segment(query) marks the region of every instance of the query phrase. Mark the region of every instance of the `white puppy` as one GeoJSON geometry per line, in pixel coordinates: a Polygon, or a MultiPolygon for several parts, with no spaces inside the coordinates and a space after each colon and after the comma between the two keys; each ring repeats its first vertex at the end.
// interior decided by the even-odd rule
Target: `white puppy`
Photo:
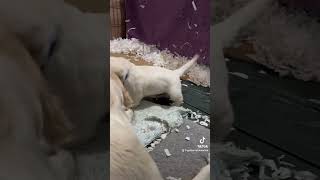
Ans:
{"type": "Polygon", "coordinates": [[[110,179],[113,180],[143,179],[162,180],[160,173],[155,163],[151,157],[148,153],[140,143],[129,121],[131,117],[128,117],[126,113],[116,108],[111,108],[110,111],[110,166],[110,179]]]}
{"type": "MultiPolygon", "coordinates": [[[[128,116],[124,112],[117,109],[111,109],[110,112],[110,176],[110,180],[120,180],[137,179],[159,180],[163,180],[163,179],[156,164],[152,158],[149,154],[144,148],[138,139],[129,121],[128,116]]],[[[205,166],[193,180],[210,180],[210,165],[205,166]]]]}
{"type": "MultiPolygon", "coordinates": [[[[125,97],[122,93],[122,85],[118,83],[115,77],[110,78],[110,166],[110,180],[122,180],[135,179],[140,180],[144,179],[153,180],[163,180],[163,179],[156,164],[152,158],[140,142],[135,133],[133,128],[130,123],[132,116],[124,111],[123,107],[124,97],[125,97]]],[[[210,180],[210,169],[208,164],[206,167],[202,169],[198,175],[193,180],[210,180]]]]}
{"type": "MultiPolygon", "coordinates": [[[[124,78],[128,74],[129,70],[130,69],[135,66],[133,63],[132,63],[127,59],[122,57],[118,57],[110,56],[110,71],[118,75],[119,77],[124,78]]],[[[124,80],[123,78],[122,80],[124,80]]]]}
{"type": "Polygon", "coordinates": [[[130,96],[133,98],[134,106],[139,105],[140,101],[145,97],[163,94],[168,94],[174,105],[181,105],[183,102],[183,97],[181,89],[181,82],[180,77],[196,62],[200,55],[195,55],[189,62],[185,64],[181,67],[175,70],[170,70],[165,68],[153,66],[136,66],[127,60],[123,59],[114,59],[110,61],[111,66],[118,67],[117,74],[121,77],[123,81],[125,86],[129,92],[130,96]],[[122,67],[118,65],[122,63],[122,67]]]}
{"type": "Polygon", "coordinates": [[[211,112],[213,112],[213,119],[215,119],[214,134],[214,141],[221,142],[229,133],[232,127],[234,120],[234,116],[232,107],[229,96],[229,91],[228,72],[226,64],[224,59],[223,48],[228,46],[235,38],[239,31],[250,22],[269,4],[273,0],[254,0],[244,7],[222,22],[215,25],[211,27],[210,32],[211,42],[212,46],[210,54],[212,55],[211,60],[212,58],[211,66],[213,67],[212,78],[214,87],[213,90],[214,97],[210,96],[213,103],[211,112]]]}
{"type": "MultiPolygon", "coordinates": [[[[146,151],[143,146],[139,141],[130,123],[133,116],[127,113],[123,107],[126,95],[125,97],[123,86],[117,79],[117,77],[114,73],[110,73],[110,127],[110,179],[113,180],[143,179],[161,180],[162,179],[159,171],[156,165],[150,155],[146,151]]],[[[112,71],[112,67],[110,70],[112,71]]]]}

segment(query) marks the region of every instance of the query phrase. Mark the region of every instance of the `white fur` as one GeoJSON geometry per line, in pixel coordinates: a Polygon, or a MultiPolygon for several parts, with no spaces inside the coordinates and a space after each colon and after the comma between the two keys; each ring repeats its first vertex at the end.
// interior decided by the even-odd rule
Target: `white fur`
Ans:
{"type": "Polygon", "coordinates": [[[160,180],[162,179],[159,171],[156,165],[149,154],[146,151],[143,146],[139,141],[130,122],[132,118],[132,114],[126,113],[123,108],[124,97],[122,84],[119,84],[116,77],[114,75],[110,80],[110,166],[110,179],[113,180],[141,179],[149,179],[160,180]]]}
{"type": "MultiPolygon", "coordinates": [[[[114,107],[110,109],[110,171],[110,180],[146,179],[155,180],[163,180],[163,179],[156,164],[152,158],[140,142],[137,137],[132,126],[129,121],[132,116],[128,116],[125,112],[114,107]]],[[[210,165],[205,166],[193,180],[210,180],[210,165]]],[[[114,95],[112,91],[110,95],[114,95]]]]}
{"type": "Polygon", "coordinates": [[[107,110],[106,96],[107,88],[107,76],[108,68],[106,59],[108,51],[105,45],[108,40],[106,31],[107,23],[104,18],[108,16],[88,13],[84,13],[73,7],[65,4],[62,8],[64,17],[60,22],[60,27],[59,42],[53,55],[48,61],[49,63],[45,70],[46,77],[53,91],[62,99],[67,116],[75,124],[75,133],[77,137],[73,144],[87,143],[92,138],[96,135],[96,129],[101,121],[107,110]]]}
{"type": "Polygon", "coordinates": [[[210,180],[210,164],[207,165],[201,169],[199,173],[192,179],[195,180],[210,180]]]}
{"type": "Polygon", "coordinates": [[[110,71],[113,73],[117,74],[119,77],[124,78],[127,73],[128,73],[129,69],[130,69],[135,66],[133,63],[132,63],[127,59],[122,57],[118,57],[110,56],[110,71]]]}
{"type": "Polygon", "coordinates": [[[110,179],[113,180],[143,179],[162,180],[160,173],[155,163],[151,157],[148,153],[140,143],[130,123],[127,115],[122,111],[111,109],[110,114],[110,166],[111,164],[110,173],[110,179]]]}
{"type": "Polygon", "coordinates": [[[106,111],[105,105],[106,64],[105,59],[108,51],[104,48],[107,41],[106,22],[101,20],[107,15],[97,17],[91,14],[85,14],[67,5],[63,4],[63,0],[31,0],[25,1],[12,0],[8,1],[0,1],[0,28],[5,27],[18,39],[22,42],[21,49],[25,49],[32,57],[24,63],[26,56],[19,50],[14,50],[14,41],[1,41],[1,45],[12,49],[7,51],[1,47],[1,62],[2,82],[7,82],[1,89],[1,111],[11,109],[7,115],[2,113],[0,124],[4,124],[1,131],[0,150],[0,179],[31,180],[52,180],[59,179],[63,180],[75,178],[73,157],[67,152],[59,149],[58,153],[51,156],[47,154],[47,147],[43,147],[41,137],[35,136],[39,130],[37,121],[46,121],[46,115],[41,113],[44,109],[34,103],[40,95],[35,91],[39,88],[32,83],[37,77],[29,72],[28,68],[22,68],[29,63],[36,63],[35,68],[39,63],[50,62],[46,68],[47,81],[46,81],[63,102],[61,107],[77,127],[78,142],[86,140],[90,137],[94,136],[97,123],[106,111]],[[48,53],[51,43],[58,36],[59,44],[52,57],[48,60],[48,53]],[[7,61],[6,53],[17,56],[7,61]],[[10,127],[5,121],[9,119],[10,127]],[[14,64],[20,62],[25,65],[14,64]]]}
{"type": "Polygon", "coordinates": [[[229,133],[232,127],[234,120],[233,110],[231,105],[229,96],[228,77],[228,72],[225,60],[224,59],[223,48],[227,46],[235,37],[241,28],[243,27],[253,20],[272,0],[255,0],[251,2],[246,6],[235,13],[224,21],[215,25],[211,27],[210,31],[211,43],[213,46],[211,49],[211,55],[212,63],[210,64],[213,68],[212,76],[214,95],[211,99],[213,103],[211,112],[213,112],[213,118],[215,122],[213,133],[214,133],[214,141],[222,141],[229,133]]]}
{"type": "MultiPolygon", "coordinates": [[[[192,60],[187,63],[181,67],[175,70],[171,70],[159,67],[153,66],[136,66],[131,63],[127,60],[121,59],[125,65],[118,71],[122,76],[124,84],[133,100],[133,106],[139,105],[140,101],[145,97],[163,94],[168,94],[171,100],[174,102],[173,105],[181,105],[183,102],[183,97],[181,89],[181,82],[180,77],[195,63],[199,56],[195,55],[192,60]]],[[[111,66],[114,66],[113,63],[115,61],[111,61],[111,66]]],[[[120,59],[114,60],[116,61],[120,59]]]]}
{"type": "MultiPolygon", "coordinates": [[[[120,81],[111,73],[110,84],[110,154],[110,179],[113,180],[143,179],[158,180],[163,180],[156,164],[152,158],[140,142],[130,122],[132,120],[133,114],[124,111],[123,106],[125,96],[122,84],[118,82],[120,81]]],[[[111,58],[110,72],[115,74],[127,70],[126,68],[135,66],[125,59],[121,58],[111,58]]],[[[210,180],[210,166],[208,165],[201,170],[194,180],[210,180]]],[[[186,70],[180,69],[178,74],[182,74],[186,70]]]]}
{"type": "Polygon", "coordinates": [[[1,74],[0,83],[1,86],[0,95],[1,116],[0,121],[0,179],[29,180],[40,180],[45,179],[49,180],[60,179],[65,180],[66,176],[70,176],[75,175],[73,171],[74,163],[69,152],[63,151],[68,157],[59,155],[62,151],[58,144],[53,143],[46,135],[51,133],[52,137],[60,134],[59,131],[64,129],[63,124],[67,124],[67,119],[64,118],[63,111],[58,108],[58,104],[54,100],[48,90],[47,85],[39,69],[34,60],[28,51],[28,47],[24,45],[16,34],[0,25],[0,70],[1,74]],[[57,161],[63,161],[68,162],[62,171],[55,165],[57,161]],[[49,155],[48,151],[58,152],[59,154],[49,155]],[[57,160],[52,162],[50,158],[57,160]]]}

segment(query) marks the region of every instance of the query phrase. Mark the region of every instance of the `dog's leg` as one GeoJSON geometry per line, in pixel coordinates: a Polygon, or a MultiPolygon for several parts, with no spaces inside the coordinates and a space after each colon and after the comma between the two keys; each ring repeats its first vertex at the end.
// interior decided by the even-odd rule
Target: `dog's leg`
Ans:
{"type": "MultiPolygon", "coordinates": [[[[214,122],[215,120],[213,131],[214,136],[213,140],[217,142],[222,142],[229,133],[232,127],[234,120],[233,108],[232,107],[229,96],[228,79],[228,73],[227,69],[226,64],[223,58],[219,58],[215,60],[214,61],[214,83],[214,93],[213,99],[210,101],[213,102],[213,110],[212,108],[214,122]]],[[[218,52],[214,52],[218,55],[220,53],[218,52]]]]}
{"type": "Polygon", "coordinates": [[[127,109],[125,112],[128,117],[129,121],[131,122],[133,119],[134,113],[131,109],[127,109]]]}
{"type": "Polygon", "coordinates": [[[212,61],[211,66],[213,66],[213,72],[211,72],[213,76],[212,80],[213,80],[213,97],[211,96],[213,104],[212,108],[213,116],[215,123],[213,131],[214,135],[213,141],[222,141],[229,133],[232,127],[234,120],[234,116],[232,106],[230,102],[229,93],[228,70],[224,59],[223,48],[229,45],[238,33],[239,30],[253,20],[266,6],[274,0],[254,0],[244,7],[232,15],[224,21],[210,28],[210,42],[213,46],[211,49],[210,53],[212,61]]]}
{"type": "Polygon", "coordinates": [[[211,72],[213,76],[212,81],[213,79],[213,96],[211,96],[211,102],[213,103],[211,107],[212,108],[211,112],[213,112],[213,118],[215,122],[214,124],[213,131],[214,136],[213,141],[221,142],[229,133],[231,128],[234,121],[233,109],[229,97],[228,76],[228,72],[225,60],[223,54],[223,47],[221,43],[217,38],[213,38],[213,32],[216,33],[212,27],[211,32],[211,39],[213,46],[211,53],[213,56],[211,66],[213,66],[213,72],[211,72]]]}
{"type": "Polygon", "coordinates": [[[135,93],[135,94],[132,99],[133,99],[133,103],[132,107],[137,107],[140,103],[143,98],[143,96],[142,91],[137,92],[139,93],[135,93]]]}
{"type": "Polygon", "coordinates": [[[140,103],[142,99],[141,95],[140,97],[134,98],[135,99],[133,105],[131,106],[136,107],[140,104],[140,103]]]}
{"type": "Polygon", "coordinates": [[[200,170],[200,172],[191,180],[210,180],[210,164],[207,165],[200,170]]]}
{"type": "Polygon", "coordinates": [[[63,150],[59,150],[57,153],[49,157],[49,161],[51,166],[53,169],[59,180],[74,180],[76,176],[75,165],[75,163],[74,158],[70,152],[63,150]]]}
{"type": "Polygon", "coordinates": [[[172,105],[176,106],[180,106],[183,102],[183,97],[181,87],[181,83],[178,83],[178,84],[171,86],[168,93],[170,98],[170,100],[174,101],[173,102],[172,105]]]}
{"type": "Polygon", "coordinates": [[[135,81],[131,79],[127,79],[127,80],[123,82],[124,87],[125,87],[128,94],[124,94],[124,97],[125,99],[128,98],[127,100],[132,100],[131,105],[129,106],[133,107],[137,107],[140,103],[140,102],[144,97],[143,91],[142,87],[137,87],[134,85],[130,85],[132,84],[130,83],[135,81]]]}

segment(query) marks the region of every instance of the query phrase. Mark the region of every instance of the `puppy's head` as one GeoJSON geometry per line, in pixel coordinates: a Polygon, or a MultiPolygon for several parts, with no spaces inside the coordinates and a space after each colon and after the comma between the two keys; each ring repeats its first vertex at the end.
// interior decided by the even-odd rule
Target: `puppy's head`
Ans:
{"type": "Polygon", "coordinates": [[[50,50],[50,47],[56,36],[57,31],[61,20],[63,16],[63,7],[62,9],[63,1],[61,0],[30,0],[26,1],[13,0],[9,1],[1,2],[0,9],[1,14],[0,19],[1,23],[8,28],[20,38],[23,42],[33,57],[41,63],[47,56],[50,50]]]}
{"type": "Polygon", "coordinates": [[[129,61],[129,60],[122,57],[118,57],[110,56],[110,72],[115,73],[121,80],[125,80],[127,75],[128,75],[130,69],[135,66],[134,64],[129,61]]]}

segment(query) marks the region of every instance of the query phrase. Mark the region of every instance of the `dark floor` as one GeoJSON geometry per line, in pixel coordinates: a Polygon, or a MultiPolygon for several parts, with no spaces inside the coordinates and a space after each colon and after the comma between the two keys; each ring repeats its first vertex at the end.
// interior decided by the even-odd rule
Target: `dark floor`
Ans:
{"type": "MultiPolygon", "coordinates": [[[[186,120],[180,127],[178,133],[174,132],[174,131],[168,135],[166,139],[162,140],[162,142],[156,146],[154,150],[150,152],[151,155],[157,164],[162,175],[165,178],[169,176],[177,178],[182,178],[182,180],[190,180],[198,173],[201,168],[207,164],[208,153],[210,153],[210,129],[200,125],[190,120],[186,120]],[[205,141],[202,145],[206,145],[209,147],[202,146],[205,148],[198,148],[198,145],[201,145],[199,140],[205,137],[205,141]],[[173,156],[167,157],[163,149],[168,149],[173,156]],[[185,140],[186,137],[190,137],[190,141],[185,140]],[[186,128],[187,125],[190,126],[190,130],[186,128]]],[[[183,81],[188,87],[183,86],[184,102],[184,107],[188,108],[194,111],[199,111],[204,115],[208,115],[209,109],[209,102],[208,98],[209,94],[209,88],[204,88],[198,87],[193,84],[189,82],[183,81]]]]}
{"type": "Polygon", "coordinates": [[[245,79],[230,74],[230,90],[231,98],[234,108],[236,120],[235,126],[236,130],[230,137],[230,140],[236,141],[238,145],[245,147],[247,146],[262,153],[267,158],[275,158],[281,155],[286,155],[286,160],[296,165],[298,169],[311,171],[319,176],[320,172],[320,105],[308,99],[320,99],[320,83],[305,82],[289,78],[280,78],[273,72],[259,65],[247,63],[242,61],[233,60],[228,62],[229,71],[245,73],[249,76],[249,79],[245,79]],[[258,73],[263,69],[267,74],[258,73]]]}
{"type": "Polygon", "coordinates": [[[201,168],[207,164],[208,153],[210,152],[210,133],[209,129],[199,125],[189,120],[185,120],[187,121],[179,128],[179,133],[173,132],[165,139],[162,142],[156,146],[154,150],[150,152],[151,155],[157,164],[162,175],[165,178],[169,176],[177,178],[182,178],[182,180],[190,180],[199,172],[201,168]],[[206,141],[202,144],[208,146],[208,148],[201,148],[205,151],[201,151],[195,152],[201,149],[196,146],[201,144],[198,142],[204,137],[206,141]],[[163,150],[167,148],[172,155],[168,158],[163,150]],[[186,129],[186,125],[190,125],[190,129],[186,129]],[[190,141],[185,140],[186,137],[190,137],[190,141]]]}
{"type": "MultiPolygon", "coordinates": [[[[285,154],[285,161],[295,164],[297,170],[308,170],[320,176],[320,105],[308,99],[316,99],[320,100],[320,83],[304,82],[289,78],[280,78],[271,71],[261,66],[241,61],[232,60],[228,62],[229,70],[233,72],[240,72],[248,75],[250,79],[245,79],[230,74],[230,90],[231,98],[235,113],[235,126],[236,130],[229,136],[228,140],[233,141],[239,146],[245,148],[247,147],[261,153],[265,158],[274,159],[285,154]],[[267,74],[258,73],[263,69],[267,74]]],[[[206,163],[207,152],[182,152],[182,149],[196,149],[200,139],[204,137],[210,142],[210,130],[191,121],[187,120],[179,129],[179,133],[173,132],[164,140],[150,153],[158,165],[161,172],[165,178],[170,176],[187,180],[192,179],[197,173],[206,163]],[[166,157],[163,149],[168,149],[173,156],[166,157]],[[185,140],[186,136],[190,137],[190,141],[185,140]],[[188,131],[186,128],[187,124],[191,127],[188,131]]],[[[210,101],[209,96],[209,89],[195,86],[188,82],[183,81],[183,84],[187,84],[187,87],[183,86],[183,90],[185,102],[184,106],[195,111],[199,111],[205,114],[209,114],[210,101]]]]}
{"type": "MultiPolygon", "coordinates": [[[[230,71],[244,73],[248,75],[250,79],[245,79],[230,74],[230,90],[231,98],[234,108],[236,120],[235,125],[236,130],[229,136],[228,140],[233,141],[239,146],[245,148],[247,147],[261,153],[265,158],[272,159],[285,155],[285,161],[289,162],[296,165],[296,170],[305,170],[310,171],[320,176],[320,105],[308,99],[316,99],[320,100],[320,84],[316,83],[299,81],[292,78],[281,78],[271,71],[259,65],[249,63],[242,61],[233,60],[227,63],[230,71]],[[266,74],[260,73],[262,69],[266,74]]],[[[165,177],[169,176],[180,177],[184,180],[191,179],[205,163],[201,153],[187,154],[180,152],[184,147],[196,144],[202,136],[209,136],[209,129],[187,121],[186,123],[191,125],[191,129],[186,131],[185,124],[180,128],[180,132],[171,134],[150,153],[159,165],[160,170],[165,177]],[[168,148],[173,156],[167,158],[164,153],[163,148],[168,148]],[[190,142],[183,140],[188,134],[191,138],[190,142]]],[[[209,89],[195,86],[188,83],[188,87],[183,88],[185,100],[185,106],[209,114],[209,89]]]]}

